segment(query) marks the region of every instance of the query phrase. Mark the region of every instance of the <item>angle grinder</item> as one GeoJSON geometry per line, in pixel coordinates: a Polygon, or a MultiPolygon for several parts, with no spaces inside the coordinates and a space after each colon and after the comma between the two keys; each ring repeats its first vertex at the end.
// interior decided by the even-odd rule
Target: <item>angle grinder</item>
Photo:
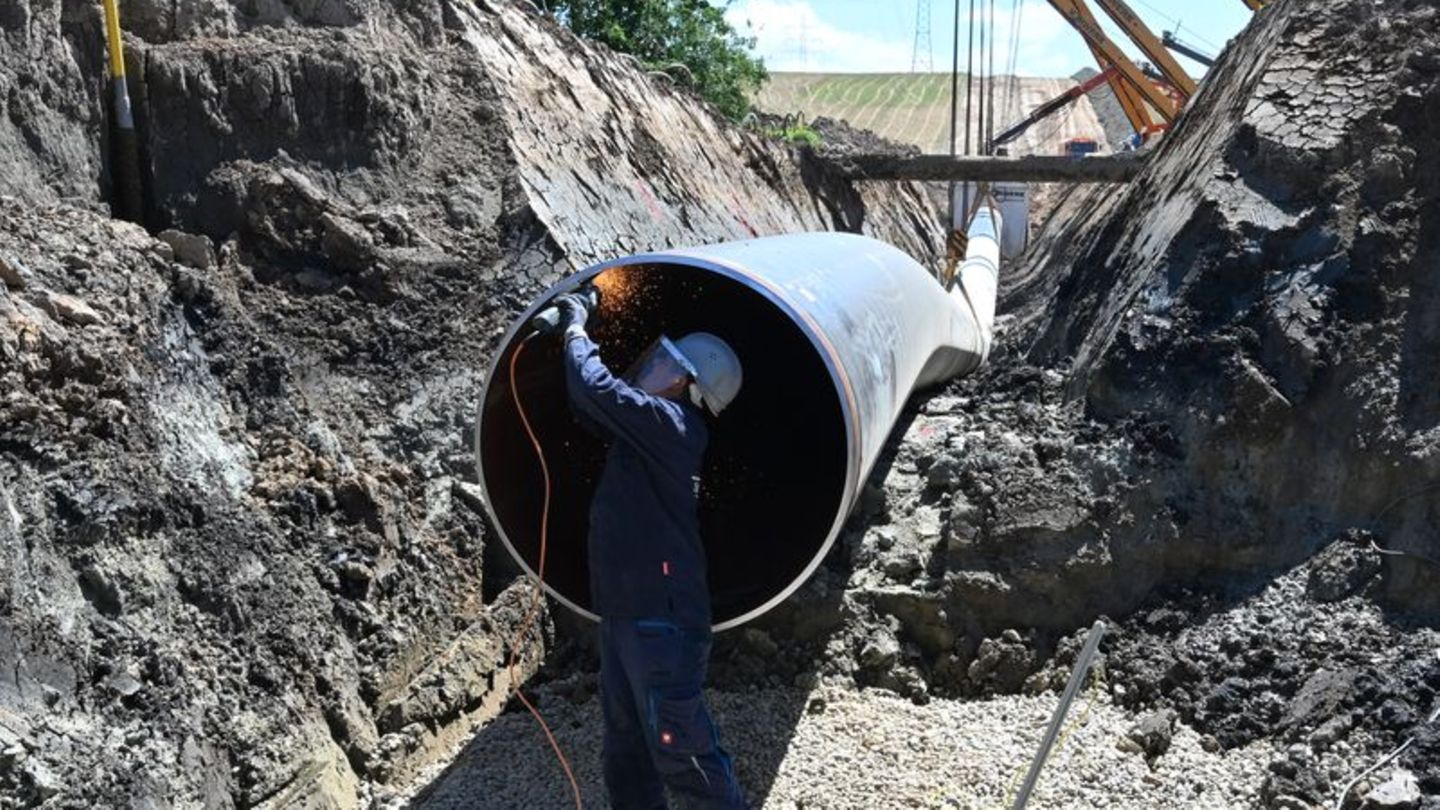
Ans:
{"type": "MultiPolygon", "coordinates": [[[[562,312],[559,306],[552,303],[533,317],[528,324],[536,332],[542,334],[553,332],[558,326],[562,317],[562,312]]],[[[587,313],[593,313],[599,304],[600,298],[599,290],[592,284],[587,283],[580,288],[569,294],[578,299],[586,309],[587,313]]]]}

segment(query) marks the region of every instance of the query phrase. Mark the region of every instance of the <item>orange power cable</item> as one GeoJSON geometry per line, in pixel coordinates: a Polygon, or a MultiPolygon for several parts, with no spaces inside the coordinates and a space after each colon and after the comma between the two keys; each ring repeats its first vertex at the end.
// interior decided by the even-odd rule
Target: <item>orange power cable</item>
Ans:
{"type": "Polygon", "coordinates": [[[547,552],[548,524],[552,485],[547,463],[542,447],[533,429],[519,397],[516,372],[517,362],[525,346],[536,334],[532,334],[519,344],[512,355],[509,365],[509,376],[513,399],[524,428],[534,448],[541,467],[544,487],[540,534],[539,560],[531,604],[523,621],[511,644],[511,651],[508,668],[512,694],[522,702],[539,724],[564,771],[569,780],[577,810],[583,810],[580,790],[571,766],[544,718],[523,694],[514,670],[520,647],[536,616],[543,599],[543,582],[547,552]]]}

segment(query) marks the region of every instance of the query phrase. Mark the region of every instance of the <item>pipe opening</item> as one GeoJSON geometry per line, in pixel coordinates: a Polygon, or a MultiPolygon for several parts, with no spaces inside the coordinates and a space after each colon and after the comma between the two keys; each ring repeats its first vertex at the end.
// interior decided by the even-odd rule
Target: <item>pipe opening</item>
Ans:
{"type": "MultiPolygon", "coordinates": [[[[712,420],[700,491],[700,524],[707,555],[714,623],[721,629],[752,617],[794,589],[826,550],[844,505],[849,449],[843,397],[823,353],[786,310],[743,275],[715,267],[669,262],[612,266],[594,275],[603,299],[588,327],[611,371],[621,375],[658,334],[678,338],[693,331],[711,331],[729,342],[741,358],[745,380],[740,395],[718,420],[712,420]]],[[[545,582],[553,595],[591,617],[586,542],[590,498],[604,463],[605,447],[573,418],[565,391],[560,338],[551,336],[530,340],[517,363],[517,386],[527,414],[546,452],[553,486],[545,582]]],[[[537,568],[543,484],[540,467],[515,409],[509,377],[510,360],[529,330],[511,330],[487,381],[480,417],[478,454],[482,486],[503,540],[533,573],[537,568]]]]}

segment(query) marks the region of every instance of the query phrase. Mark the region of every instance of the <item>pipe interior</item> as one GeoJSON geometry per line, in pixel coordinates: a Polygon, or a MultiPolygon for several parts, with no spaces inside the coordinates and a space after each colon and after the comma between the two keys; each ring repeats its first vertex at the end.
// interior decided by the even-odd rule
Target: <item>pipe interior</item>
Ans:
{"type": "MultiPolygon", "coordinates": [[[[621,375],[658,334],[676,339],[692,331],[709,331],[729,341],[741,358],[744,374],[743,391],[719,419],[709,422],[710,436],[700,488],[700,523],[707,554],[714,623],[718,625],[751,613],[794,584],[824,547],[844,498],[848,437],[837,387],[818,350],[780,307],[743,283],[714,271],[680,264],[646,264],[610,268],[595,278],[603,293],[600,307],[587,326],[610,370],[621,375]]],[[[583,429],[570,412],[565,391],[559,337],[546,336],[527,342],[516,365],[519,396],[546,453],[552,485],[545,582],[576,607],[590,611],[586,537],[590,500],[606,455],[603,442],[583,429]]],[[[503,349],[494,375],[487,385],[481,417],[480,461],[491,510],[513,551],[536,571],[544,485],[539,462],[519,419],[510,386],[509,363],[529,330],[521,330],[503,349]]]]}

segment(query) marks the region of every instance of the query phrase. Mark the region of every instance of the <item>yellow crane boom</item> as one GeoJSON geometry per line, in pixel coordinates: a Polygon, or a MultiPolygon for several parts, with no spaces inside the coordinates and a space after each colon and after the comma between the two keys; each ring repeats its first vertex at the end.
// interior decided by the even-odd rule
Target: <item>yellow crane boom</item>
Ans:
{"type": "Polygon", "coordinates": [[[1146,102],[1168,123],[1173,121],[1179,110],[1174,100],[1158,88],[1103,30],[1083,0],[1047,0],[1081,35],[1100,63],[1101,70],[1113,65],[1124,80],[1128,93],[1117,89],[1116,93],[1137,131],[1144,133],[1149,117],[1143,107],[1146,102]]]}
{"type": "Polygon", "coordinates": [[[1096,0],[1102,8],[1145,54],[1186,101],[1197,91],[1197,85],[1194,79],[1188,75],[1163,43],[1134,11],[1122,0],[1096,0]]]}

